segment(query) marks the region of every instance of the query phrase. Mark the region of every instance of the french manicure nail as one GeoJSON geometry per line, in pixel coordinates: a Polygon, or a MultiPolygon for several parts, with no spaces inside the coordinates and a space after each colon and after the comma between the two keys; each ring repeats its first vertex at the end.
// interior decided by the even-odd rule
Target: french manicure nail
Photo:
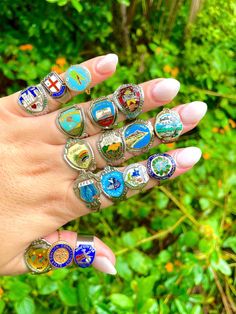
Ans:
{"type": "Polygon", "coordinates": [[[114,266],[110,260],[107,257],[103,256],[96,256],[93,265],[94,267],[102,272],[112,275],[116,275],[117,273],[117,272],[114,266]]]}
{"type": "Polygon", "coordinates": [[[152,90],[152,94],[156,101],[164,102],[173,99],[177,94],[180,88],[180,83],[176,79],[170,78],[166,78],[168,79],[163,79],[155,84],[152,90]]]}
{"type": "Polygon", "coordinates": [[[202,153],[200,149],[196,147],[189,147],[184,149],[183,149],[177,153],[176,157],[175,157],[179,168],[186,168],[194,166],[199,160],[201,157],[202,153]]]}
{"type": "Polygon", "coordinates": [[[196,102],[192,102],[184,106],[180,113],[181,114],[182,122],[186,123],[187,124],[195,123],[201,120],[204,116],[207,110],[207,104],[203,102],[199,101],[194,101],[196,102]]]}
{"type": "Polygon", "coordinates": [[[96,70],[101,74],[105,74],[113,72],[117,69],[116,68],[118,61],[118,56],[115,54],[107,54],[107,55],[103,57],[100,59],[99,60],[96,66],[96,70]]]}

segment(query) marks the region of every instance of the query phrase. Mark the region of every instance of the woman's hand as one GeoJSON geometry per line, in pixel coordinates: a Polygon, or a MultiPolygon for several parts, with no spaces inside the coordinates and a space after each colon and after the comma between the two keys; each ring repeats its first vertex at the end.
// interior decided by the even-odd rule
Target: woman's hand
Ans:
{"type": "MultiPolygon", "coordinates": [[[[79,200],[75,195],[73,189],[74,180],[78,177],[78,172],[69,167],[63,159],[64,146],[66,142],[66,136],[58,130],[55,121],[57,116],[60,103],[50,98],[49,105],[50,112],[46,115],[35,117],[29,115],[21,109],[17,102],[20,93],[16,93],[7,97],[0,99],[0,142],[1,162],[0,167],[1,183],[0,196],[1,200],[0,209],[0,239],[1,243],[0,250],[0,275],[23,273],[27,271],[23,258],[24,251],[33,240],[43,237],[52,243],[57,240],[57,229],[70,221],[90,212],[85,203],[79,200]]],[[[175,97],[179,90],[180,83],[174,79],[157,79],[140,84],[144,92],[144,102],[143,111],[145,112],[168,103],[175,97]]],[[[113,53],[86,61],[82,64],[90,71],[92,79],[91,87],[100,83],[112,75],[115,71],[118,59],[113,53]]],[[[183,126],[183,133],[193,129],[204,115],[207,109],[206,104],[201,102],[194,102],[173,108],[179,113],[183,126]]],[[[172,177],[176,177],[189,170],[201,158],[201,151],[197,148],[191,147],[189,148],[175,150],[167,153],[175,158],[177,169],[172,177]]],[[[95,245],[97,252],[94,266],[104,272],[115,274],[115,257],[111,250],[99,240],[95,238],[95,245]]],[[[97,150],[97,142],[101,132],[99,128],[93,125],[88,117],[85,118],[86,128],[89,137],[85,139],[91,146],[94,152],[97,168],[102,170],[106,163],[97,150]]],[[[76,240],[76,233],[64,231],[61,238],[74,245],[76,240]]],[[[101,209],[113,203],[103,195],[101,195],[101,209]]],[[[157,180],[151,179],[145,189],[149,189],[157,184],[157,180]]],[[[89,102],[81,104],[86,113],[89,107],[89,102]]],[[[156,137],[152,146],[157,146],[161,143],[156,137]]],[[[117,119],[121,121],[126,118],[120,112],[117,119]]],[[[129,190],[128,197],[138,192],[129,190]]],[[[126,153],[125,159],[131,158],[132,154],[126,153]]],[[[152,118],[150,123],[155,124],[152,118]]]]}

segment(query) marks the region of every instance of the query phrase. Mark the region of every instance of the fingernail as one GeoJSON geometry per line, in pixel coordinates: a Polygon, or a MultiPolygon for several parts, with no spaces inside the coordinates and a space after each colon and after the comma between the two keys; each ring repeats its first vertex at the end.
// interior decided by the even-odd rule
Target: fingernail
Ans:
{"type": "Polygon", "coordinates": [[[195,123],[201,120],[204,116],[207,110],[207,104],[203,102],[197,101],[193,102],[192,102],[184,106],[180,113],[182,119],[182,123],[183,122],[187,124],[195,123]]]}
{"type": "Polygon", "coordinates": [[[202,153],[200,149],[196,147],[189,147],[184,149],[183,149],[177,153],[176,157],[175,158],[179,168],[186,168],[191,167],[197,163],[201,157],[202,153]]]}
{"type": "Polygon", "coordinates": [[[107,54],[107,55],[101,58],[98,62],[96,66],[96,70],[101,74],[106,74],[112,72],[113,72],[117,69],[116,68],[118,61],[118,56],[115,54],[107,54]]]}
{"type": "Polygon", "coordinates": [[[171,78],[167,78],[169,79],[164,79],[160,81],[155,84],[152,90],[152,94],[156,101],[168,101],[174,98],[177,94],[180,88],[180,84],[178,80],[171,78]]]}
{"type": "Polygon", "coordinates": [[[112,263],[107,257],[103,256],[96,256],[96,257],[93,264],[94,267],[102,272],[112,275],[116,275],[117,273],[117,272],[113,264],[112,263]]]}

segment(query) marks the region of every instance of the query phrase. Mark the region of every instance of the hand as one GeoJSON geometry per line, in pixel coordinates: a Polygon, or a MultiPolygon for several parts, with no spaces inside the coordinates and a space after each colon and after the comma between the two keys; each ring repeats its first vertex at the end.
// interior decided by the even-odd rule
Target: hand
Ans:
{"type": "MultiPolygon", "coordinates": [[[[66,137],[58,129],[55,122],[60,105],[57,101],[50,99],[49,108],[50,112],[45,115],[36,117],[30,116],[20,108],[17,102],[19,92],[0,99],[0,140],[1,162],[0,168],[1,180],[0,195],[1,199],[0,212],[1,218],[0,239],[1,243],[0,250],[1,257],[0,264],[0,275],[19,274],[27,271],[23,258],[24,251],[33,240],[43,237],[52,243],[57,240],[57,229],[70,221],[90,212],[85,203],[79,200],[75,195],[73,189],[74,180],[78,177],[78,172],[69,167],[62,158],[66,137]]],[[[180,86],[177,80],[171,79],[156,79],[141,84],[145,95],[144,112],[148,111],[168,103],[177,95],[180,86]]],[[[92,79],[91,87],[105,80],[115,72],[117,61],[117,55],[109,54],[86,61],[82,64],[89,69],[92,79]]],[[[198,101],[173,108],[180,114],[183,125],[183,133],[187,132],[196,126],[207,110],[206,104],[198,101]]],[[[175,158],[177,167],[172,179],[191,169],[201,156],[201,152],[198,148],[190,147],[167,152],[175,158]]],[[[102,271],[115,274],[115,257],[111,250],[97,238],[95,244],[97,251],[94,266],[102,271]]],[[[97,150],[96,143],[100,135],[100,129],[94,126],[87,116],[86,121],[86,128],[89,135],[86,141],[90,143],[95,155],[97,168],[102,170],[106,163],[97,150]]],[[[76,234],[71,232],[64,231],[61,238],[74,245],[76,239],[76,234]]],[[[101,209],[113,203],[103,195],[101,195],[101,209]]],[[[151,179],[145,189],[151,188],[157,184],[157,180],[151,179]]],[[[89,102],[81,104],[85,111],[89,109],[89,102]]],[[[119,121],[125,120],[125,116],[119,112],[118,117],[119,121]]],[[[157,146],[161,143],[156,137],[152,146],[157,146]]],[[[128,197],[138,192],[129,190],[128,197]]],[[[125,159],[130,159],[132,155],[125,153],[125,159]]],[[[151,119],[152,125],[155,119],[151,119]]]]}

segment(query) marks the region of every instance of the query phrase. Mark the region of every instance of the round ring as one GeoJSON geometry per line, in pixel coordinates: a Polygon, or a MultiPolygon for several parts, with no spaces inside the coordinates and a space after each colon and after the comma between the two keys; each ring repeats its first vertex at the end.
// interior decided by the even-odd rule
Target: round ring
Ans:
{"type": "Polygon", "coordinates": [[[89,86],[91,82],[91,75],[89,71],[86,67],[79,65],[73,65],[69,67],[65,74],[65,82],[68,88],[73,91],[78,92],[82,92],[89,89],[89,86]]]}
{"type": "Polygon", "coordinates": [[[100,178],[100,186],[102,191],[105,195],[105,196],[114,201],[118,201],[124,199],[127,193],[127,188],[124,181],[123,174],[122,172],[115,168],[107,165],[101,173],[100,178]]]}
{"type": "Polygon", "coordinates": [[[180,117],[178,113],[172,110],[165,108],[156,116],[155,124],[154,128],[157,136],[163,143],[168,143],[173,141],[179,137],[183,129],[183,125],[181,121],[180,117]]]}
{"type": "Polygon", "coordinates": [[[69,138],[65,144],[64,153],[63,157],[69,166],[76,170],[92,170],[96,169],[96,164],[94,154],[92,149],[90,145],[87,141],[81,139],[75,138],[69,138]]]}
{"type": "Polygon", "coordinates": [[[127,187],[133,190],[141,190],[146,186],[149,181],[149,178],[146,167],[144,165],[137,163],[129,165],[125,169],[123,175],[124,180],[127,187]]]}
{"type": "Polygon", "coordinates": [[[171,177],[175,171],[176,169],[176,165],[175,161],[172,156],[169,155],[164,153],[165,154],[155,154],[149,157],[147,161],[147,168],[149,176],[155,179],[160,180],[165,180],[171,177]]]}
{"type": "Polygon", "coordinates": [[[99,139],[97,145],[97,147],[101,155],[107,162],[109,165],[119,164],[124,157],[125,152],[126,148],[125,146],[125,142],[122,135],[119,131],[113,131],[107,131],[102,134],[99,139]]]}
{"type": "Polygon", "coordinates": [[[86,268],[90,266],[93,262],[96,254],[96,250],[94,246],[94,237],[92,236],[78,236],[77,239],[76,247],[74,251],[74,260],[75,264],[82,268],[86,268]]]}
{"type": "Polygon", "coordinates": [[[19,106],[28,113],[35,116],[43,115],[47,113],[48,111],[48,106],[47,108],[48,101],[46,93],[43,87],[39,84],[39,85],[27,87],[27,88],[21,91],[17,101],[19,106]]]}
{"type": "Polygon", "coordinates": [[[100,196],[100,190],[99,186],[98,181],[99,180],[97,176],[91,172],[85,172],[79,175],[79,176],[74,183],[73,189],[76,196],[81,200],[86,203],[86,206],[94,211],[98,211],[99,210],[101,205],[100,196]]]}
{"type": "Polygon", "coordinates": [[[85,131],[85,117],[84,110],[77,105],[73,105],[73,106],[65,108],[60,111],[59,111],[58,115],[56,119],[56,123],[60,131],[66,135],[70,137],[83,138],[88,136],[88,135],[85,131]]]}
{"type": "Polygon", "coordinates": [[[55,99],[61,103],[65,103],[70,100],[71,96],[67,87],[61,78],[57,73],[53,71],[54,72],[50,72],[46,77],[45,76],[41,82],[42,85],[51,98],[55,99]]]}
{"type": "Polygon", "coordinates": [[[51,270],[51,266],[49,262],[47,253],[51,245],[50,243],[43,239],[39,239],[32,242],[25,251],[24,254],[24,260],[27,267],[32,273],[33,274],[39,274],[46,273],[51,270]]]}
{"type": "Polygon", "coordinates": [[[63,268],[69,266],[73,261],[73,249],[71,245],[68,242],[59,240],[59,241],[56,242],[52,244],[48,251],[48,259],[51,265],[55,268],[63,268]]]}
{"type": "Polygon", "coordinates": [[[94,124],[102,129],[109,129],[113,128],[116,124],[118,111],[116,106],[115,106],[114,102],[111,98],[107,97],[101,97],[91,102],[89,110],[89,115],[90,119],[94,124]]]}
{"type": "Polygon", "coordinates": [[[140,120],[140,119],[124,127],[123,132],[123,137],[125,141],[126,145],[126,150],[130,152],[145,152],[151,148],[154,138],[154,134],[153,127],[150,121],[140,120]]]}
{"type": "Polygon", "coordinates": [[[131,84],[125,84],[123,85],[122,85],[114,92],[113,97],[115,103],[120,110],[125,116],[126,114],[126,118],[130,120],[134,119],[141,113],[144,102],[144,93],[142,89],[139,85],[131,84]]]}

